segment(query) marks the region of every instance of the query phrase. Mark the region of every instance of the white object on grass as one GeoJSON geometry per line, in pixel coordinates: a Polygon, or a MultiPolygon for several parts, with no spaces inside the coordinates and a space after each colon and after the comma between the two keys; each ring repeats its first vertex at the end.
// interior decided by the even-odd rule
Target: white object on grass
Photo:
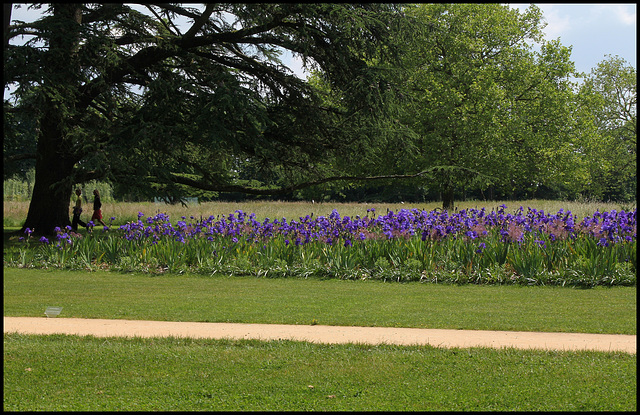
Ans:
{"type": "Polygon", "coordinates": [[[47,307],[44,314],[48,316],[46,317],[57,317],[60,313],[63,307],[47,307]]]}

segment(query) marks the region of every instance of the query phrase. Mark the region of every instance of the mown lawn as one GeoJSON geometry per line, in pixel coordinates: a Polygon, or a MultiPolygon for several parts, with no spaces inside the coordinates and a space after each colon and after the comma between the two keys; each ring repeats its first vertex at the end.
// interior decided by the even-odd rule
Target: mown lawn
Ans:
{"type": "Polygon", "coordinates": [[[314,320],[323,325],[339,325],[530,331],[636,334],[636,287],[622,287],[583,289],[556,287],[524,286],[448,285],[413,282],[409,283],[332,280],[180,275],[154,275],[133,273],[65,271],[5,268],[3,282],[4,316],[42,316],[46,306],[63,306],[61,317],[108,318],[184,321],[301,324],[309,324],[314,320]]]}
{"type": "MultiPolygon", "coordinates": [[[[7,411],[195,410],[232,411],[335,410],[516,411],[636,411],[636,355],[614,352],[577,352],[479,348],[463,349],[442,349],[426,346],[325,345],[290,341],[245,341],[163,338],[102,338],[59,335],[41,336],[4,334],[3,409],[7,411]]],[[[61,317],[116,318],[182,321],[226,321],[254,323],[312,324],[380,326],[613,333],[636,334],[636,287],[579,289],[550,287],[451,285],[308,279],[272,279],[245,277],[132,274],[4,268],[3,286],[4,316],[42,316],[46,306],[64,306],[61,317]]]]}
{"type": "Polygon", "coordinates": [[[430,347],[343,345],[325,345],[287,341],[235,341],[219,340],[98,338],[56,335],[44,336],[4,334],[4,410],[18,411],[101,410],[229,410],[238,411],[335,410],[358,411],[372,410],[477,411],[549,411],[636,410],[636,355],[620,353],[527,351],[511,349],[441,349],[430,347]]]}

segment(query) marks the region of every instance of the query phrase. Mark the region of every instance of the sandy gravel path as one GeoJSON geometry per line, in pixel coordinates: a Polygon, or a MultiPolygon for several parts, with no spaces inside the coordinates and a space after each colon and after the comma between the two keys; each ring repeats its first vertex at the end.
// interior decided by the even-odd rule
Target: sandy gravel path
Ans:
{"type": "Polygon", "coordinates": [[[13,332],[40,334],[52,334],[57,333],[98,336],[153,337],[170,336],[183,337],[276,340],[282,339],[320,343],[361,343],[370,344],[429,345],[437,347],[492,347],[496,348],[511,347],[528,349],[620,351],[636,354],[636,335],[564,333],[437,329],[332,326],[316,325],[248,324],[224,323],[181,322],[64,318],[29,317],[8,317],[4,316],[4,333],[13,332]]]}

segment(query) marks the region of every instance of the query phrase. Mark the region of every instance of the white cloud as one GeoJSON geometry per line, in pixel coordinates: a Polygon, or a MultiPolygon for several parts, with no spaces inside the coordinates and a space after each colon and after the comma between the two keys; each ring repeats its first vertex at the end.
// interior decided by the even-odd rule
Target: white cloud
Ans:
{"type": "MultiPolygon", "coordinates": [[[[536,3],[543,13],[543,18],[547,25],[543,30],[545,34],[545,40],[559,39],[563,45],[572,47],[571,59],[575,62],[577,71],[587,73],[608,55],[617,55],[629,62],[634,68],[636,64],[636,4],[611,4],[599,3],[595,4],[561,3],[536,3]]],[[[530,4],[513,3],[509,6],[524,11],[530,4]]]]}
{"type": "Polygon", "coordinates": [[[607,4],[603,5],[594,6],[595,10],[598,14],[608,14],[612,15],[616,20],[625,25],[636,25],[636,5],[626,4],[607,4]]]}
{"type": "MultiPolygon", "coordinates": [[[[566,9],[562,6],[568,6],[565,4],[556,4],[542,3],[544,4],[534,3],[543,12],[543,21],[547,24],[543,30],[546,39],[555,39],[574,28],[576,23],[578,23],[575,14],[567,14],[566,9]]],[[[523,3],[511,3],[508,5],[512,8],[517,8],[520,12],[524,12],[532,3],[521,4],[523,3]]]]}
{"type": "Polygon", "coordinates": [[[548,39],[555,39],[562,36],[562,34],[572,29],[572,25],[576,23],[576,19],[572,19],[572,17],[562,13],[558,8],[551,4],[542,4],[537,6],[543,11],[543,19],[546,21],[547,25],[544,30],[545,36],[548,39]]]}
{"type": "MultiPolygon", "coordinates": [[[[630,26],[636,24],[636,4],[597,4],[543,3],[541,4],[535,4],[543,11],[543,18],[547,25],[544,30],[547,39],[554,39],[562,36],[574,31],[582,30],[586,27],[600,27],[607,22],[616,25],[630,26]]],[[[530,4],[509,4],[513,8],[517,8],[524,11],[530,4]]]]}

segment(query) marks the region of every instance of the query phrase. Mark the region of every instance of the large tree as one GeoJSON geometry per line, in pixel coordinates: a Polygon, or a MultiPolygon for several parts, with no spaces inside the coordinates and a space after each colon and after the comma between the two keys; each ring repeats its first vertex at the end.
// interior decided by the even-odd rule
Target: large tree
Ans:
{"type": "Polygon", "coordinates": [[[511,190],[560,179],[570,168],[573,152],[570,140],[573,94],[573,87],[570,78],[574,70],[569,48],[556,41],[547,42],[542,39],[544,23],[539,8],[532,6],[524,12],[499,4],[438,4],[419,4],[407,12],[429,28],[414,52],[406,56],[410,77],[406,80],[413,90],[413,103],[407,110],[406,121],[416,133],[411,162],[418,166],[442,166],[427,179],[431,185],[440,187],[444,209],[453,209],[455,191],[469,187],[486,188],[491,185],[511,190]]]}
{"type": "Polygon", "coordinates": [[[69,225],[69,205],[74,185],[93,179],[105,179],[152,194],[181,195],[185,186],[215,191],[237,191],[259,194],[281,193],[336,178],[335,171],[322,169],[323,161],[355,151],[362,139],[372,140],[372,132],[384,117],[385,98],[391,93],[389,63],[395,58],[394,33],[411,33],[405,26],[409,21],[394,4],[206,4],[196,9],[193,5],[153,4],[140,5],[55,3],[43,8],[42,17],[33,22],[8,25],[5,17],[5,84],[16,86],[17,104],[4,103],[4,116],[11,139],[4,148],[5,173],[16,168],[15,162],[35,157],[35,183],[25,227],[49,234],[55,226],[69,225]],[[341,101],[330,106],[317,89],[288,71],[278,58],[283,49],[301,57],[307,67],[318,70],[332,89],[343,92],[341,101]],[[25,35],[31,38],[22,44],[8,43],[10,39],[25,35]],[[240,172],[255,171],[257,180],[244,180],[240,172]],[[36,140],[35,151],[18,152],[31,148],[36,140]]]}
{"type": "Polygon", "coordinates": [[[586,75],[580,90],[579,99],[584,113],[583,118],[594,127],[591,135],[585,137],[582,150],[587,173],[583,193],[586,197],[602,199],[630,200],[635,199],[637,186],[637,116],[636,112],[637,98],[637,78],[636,69],[623,59],[617,56],[608,56],[586,75]]]}

